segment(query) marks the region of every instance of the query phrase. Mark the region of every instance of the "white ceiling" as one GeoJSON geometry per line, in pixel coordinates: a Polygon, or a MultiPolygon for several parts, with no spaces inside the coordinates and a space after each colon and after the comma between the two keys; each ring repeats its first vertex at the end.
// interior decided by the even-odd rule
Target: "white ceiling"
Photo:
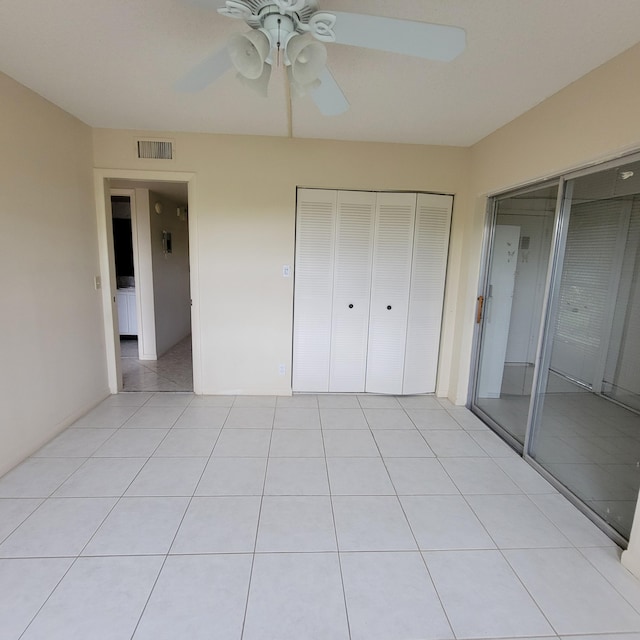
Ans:
{"type": "MultiPolygon", "coordinates": [[[[467,32],[467,49],[454,62],[443,63],[334,44],[328,45],[329,66],[352,106],[346,114],[323,118],[308,97],[293,101],[292,128],[294,137],[454,145],[471,145],[591,70],[640,41],[640,0],[319,0],[320,8],[462,26],[467,32]]],[[[281,72],[272,74],[269,98],[263,99],[239,84],[231,71],[209,88],[195,95],[175,92],[172,84],[224,43],[232,33],[249,30],[242,22],[223,17],[215,11],[224,0],[0,0],[0,70],[94,127],[287,136],[288,130],[286,90],[281,72]]]]}

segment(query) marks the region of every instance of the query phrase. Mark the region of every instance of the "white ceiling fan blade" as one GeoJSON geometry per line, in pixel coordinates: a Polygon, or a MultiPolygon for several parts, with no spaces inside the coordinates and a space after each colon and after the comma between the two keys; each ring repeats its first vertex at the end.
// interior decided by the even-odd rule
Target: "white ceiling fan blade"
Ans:
{"type": "Polygon", "coordinates": [[[337,43],[403,54],[432,60],[451,61],[465,50],[466,42],[466,35],[463,28],[375,16],[331,11],[337,18],[334,29],[337,43]]]}
{"type": "Polygon", "coordinates": [[[323,115],[328,116],[340,115],[349,109],[349,104],[342,91],[327,67],[325,67],[319,76],[320,85],[310,91],[310,95],[313,101],[323,115]]]}
{"type": "Polygon", "coordinates": [[[217,80],[229,70],[233,67],[226,47],[210,55],[175,83],[174,87],[177,91],[186,92],[197,92],[202,90],[217,80]]]}

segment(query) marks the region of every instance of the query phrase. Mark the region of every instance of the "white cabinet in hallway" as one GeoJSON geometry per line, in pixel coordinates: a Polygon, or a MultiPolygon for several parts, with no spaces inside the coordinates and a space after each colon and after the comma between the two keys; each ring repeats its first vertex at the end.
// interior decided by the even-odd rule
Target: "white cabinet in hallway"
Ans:
{"type": "Polygon", "coordinates": [[[137,335],[137,325],[136,296],[135,289],[120,289],[116,291],[116,300],[118,316],[119,330],[119,335],[137,335]]]}
{"type": "Polygon", "coordinates": [[[314,189],[299,189],[297,210],[293,377],[293,390],[300,392],[363,392],[403,394],[428,393],[435,390],[452,202],[452,196],[409,193],[384,193],[314,189]]]}

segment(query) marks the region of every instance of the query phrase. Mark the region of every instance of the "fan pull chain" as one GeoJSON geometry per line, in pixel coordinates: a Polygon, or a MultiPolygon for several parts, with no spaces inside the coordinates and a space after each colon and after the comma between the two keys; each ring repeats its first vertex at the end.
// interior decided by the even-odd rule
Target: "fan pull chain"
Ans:
{"type": "Polygon", "coordinates": [[[280,60],[281,38],[281,25],[282,21],[279,17],[277,21],[278,27],[278,40],[276,44],[277,53],[276,54],[276,66],[279,67],[280,65],[280,60]]]}

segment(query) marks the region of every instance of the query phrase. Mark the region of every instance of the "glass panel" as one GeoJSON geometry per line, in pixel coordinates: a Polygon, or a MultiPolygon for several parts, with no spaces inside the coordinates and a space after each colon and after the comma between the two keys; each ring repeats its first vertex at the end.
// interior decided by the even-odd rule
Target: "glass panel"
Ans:
{"type": "Polygon", "coordinates": [[[494,232],[484,310],[479,362],[474,405],[523,445],[524,443],[546,281],[558,187],[553,186],[502,199],[497,202],[494,232]]]}
{"type": "Polygon", "coordinates": [[[546,354],[541,367],[540,392],[529,454],[625,538],[629,536],[640,483],[640,400],[640,162],[578,178],[568,185],[572,195],[564,213],[568,218],[564,251],[559,260],[552,299],[546,354]]]}

